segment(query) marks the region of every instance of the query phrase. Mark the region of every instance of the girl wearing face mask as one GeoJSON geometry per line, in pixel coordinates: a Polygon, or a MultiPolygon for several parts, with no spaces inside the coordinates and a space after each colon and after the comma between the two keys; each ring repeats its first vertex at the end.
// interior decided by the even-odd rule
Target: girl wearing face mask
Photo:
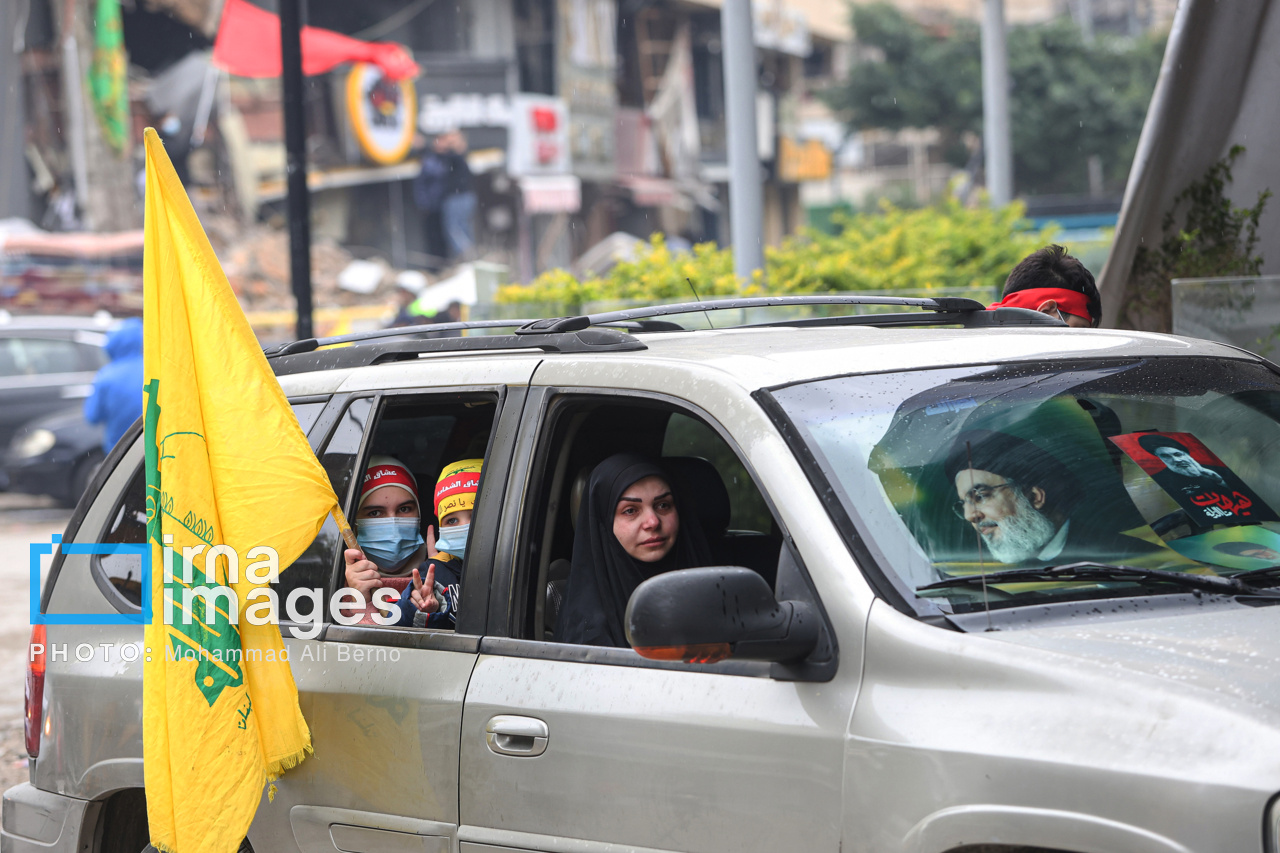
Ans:
{"type": "Polygon", "coordinates": [[[459,575],[467,546],[471,520],[482,467],[483,459],[465,459],[446,466],[439,477],[434,494],[434,509],[439,522],[439,534],[435,543],[437,554],[419,569],[412,569],[412,584],[406,588],[399,601],[401,613],[400,625],[451,629],[455,627],[460,591],[459,575]]]}
{"type": "MultiPolygon", "coordinates": [[[[452,628],[456,618],[460,568],[482,460],[465,460],[446,467],[437,486],[435,508],[442,520],[440,541],[425,543],[420,533],[420,512],[416,479],[404,464],[389,456],[374,456],[366,471],[356,516],[356,534],[361,550],[349,549],[344,552],[346,585],[361,592],[369,602],[386,577],[413,577],[400,599],[401,617],[397,624],[452,628]]],[[[426,527],[427,540],[432,540],[433,527],[426,527]]]]}
{"type": "Polygon", "coordinates": [[[405,576],[426,557],[425,544],[420,532],[420,513],[416,479],[404,464],[390,456],[374,456],[366,470],[356,515],[356,532],[361,551],[347,551],[347,584],[368,594],[382,584],[369,582],[385,577],[405,576]]]}
{"type": "MultiPolygon", "coordinates": [[[[402,462],[389,456],[375,456],[367,467],[356,513],[356,538],[361,550],[352,548],[345,552],[347,586],[363,594],[368,602],[383,585],[383,578],[413,578],[398,603],[402,613],[397,625],[413,625],[415,613],[422,611],[419,624],[451,629],[457,612],[458,576],[456,566],[460,566],[466,539],[457,534],[461,524],[471,520],[470,502],[464,512],[453,506],[444,507],[450,534],[434,543],[432,527],[428,525],[425,544],[420,533],[421,512],[417,498],[417,480],[402,462]]],[[[480,478],[480,460],[467,460],[445,468],[445,475],[473,461],[475,474],[470,479],[470,499],[475,502],[475,486],[480,478]]],[[[468,477],[455,475],[447,484],[451,493],[466,494],[468,477]]]]}
{"type": "Polygon", "coordinates": [[[417,482],[413,475],[404,464],[391,456],[374,456],[366,469],[355,518],[356,536],[360,549],[347,549],[344,553],[346,585],[362,593],[366,602],[371,602],[387,577],[405,577],[428,556],[429,550],[421,537],[417,482]]]}

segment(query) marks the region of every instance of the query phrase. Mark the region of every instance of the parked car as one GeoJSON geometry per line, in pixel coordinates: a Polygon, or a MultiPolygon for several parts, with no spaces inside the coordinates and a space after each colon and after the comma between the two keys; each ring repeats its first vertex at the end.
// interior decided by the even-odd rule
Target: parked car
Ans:
{"type": "Polygon", "coordinates": [[[108,361],[104,349],[107,333],[115,321],[107,314],[96,317],[14,315],[0,310],[0,448],[9,447],[15,434],[24,424],[67,408],[72,401],[82,402],[90,393],[95,374],[108,361]]]}
{"type": "MultiPolygon", "coordinates": [[[[268,357],[350,517],[368,459],[391,454],[429,484],[447,463],[483,448],[484,468],[462,574],[456,631],[298,621],[282,628],[315,750],[260,807],[246,842],[258,851],[812,851],[880,853],[1170,853],[1277,850],[1280,839],[1280,568],[1280,368],[1244,351],[1206,341],[1115,330],[1069,330],[1048,316],[956,299],[898,300],[902,314],[803,317],[805,298],[756,298],[536,322],[506,334],[409,341],[365,335],[288,344],[268,357]],[[679,523],[701,531],[720,566],[658,573],[637,587],[623,616],[631,649],[562,643],[557,606],[576,581],[570,576],[582,488],[598,461],[625,449],[654,456],[677,481],[679,523]],[[672,320],[701,325],[704,308],[717,328],[685,331],[672,320]],[[798,312],[787,318],[753,316],[766,305],[798,312]]],[[[32,778],[4,793],[0,845],[3,852],[137,850],[146,844],[142,752],[142,627],[51,624],[33,632],[26,737],[32,778]]],[[[144,542],[147,509],[143,439],[137,426],[111,452],[68,526],[64,542],[144,542]]],[[[122,555],[58,554],[40,596],[42,614],[139,614],[139,561],[122,555]]],[[[307,552],[282,574],[277,592],[342,586],[341,543],[330,520],[307,552]]],[[[874,297],[813,297],[827,314],[874,297]]]]}
{"type": "Polygon", "coordinates": [[[74,506],[84,492],[103,459],[103,425],[86,422],[82,404],[76,404],[53,414],[38,418],[19,428],[3,455],[3,471],[10,491],[38,495],[48,495],[68,506],[74,506]]]}

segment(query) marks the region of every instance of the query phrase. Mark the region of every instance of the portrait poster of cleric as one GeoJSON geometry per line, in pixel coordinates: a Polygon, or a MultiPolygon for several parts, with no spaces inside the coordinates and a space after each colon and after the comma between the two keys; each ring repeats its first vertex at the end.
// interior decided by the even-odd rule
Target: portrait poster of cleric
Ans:
{"type": "Polygon", "coordinates": [[[960,432],[945,456],[945,476],[954,489],[952,506],[954,515],[971,528],[980,557],[1009,565],[1052,565],[1084,560],[1125,563],[1161,549],[1156,543],[1126,533],[1140,530],[1142,522],[1130,504],[1126,510],[1119,500],[1129,503],[1122,490],[1108,488],[1109,484],[1077,476],[1085,471],[1036,442],[1000,431],[977,429],[960,432]]]}
{"type": "Polygon", "coordinates": [[[1191,433],[1147,431],[1114,436],[1110,439],[1165,491],[1188,515],[1195,524],[1205,528],[1220,524],[1235,525],[1280,520],[1274,511],[1203,443],[1191,433]]]}
{"type": "Polygon", "coordinates": [[[1244,571],[1268,568],[1280,565],[1280,534],[1259,526],[1231,526],[1194,536],[1169,541],[1169,546],[1182,555],[1203,563],[1244,571]]]}

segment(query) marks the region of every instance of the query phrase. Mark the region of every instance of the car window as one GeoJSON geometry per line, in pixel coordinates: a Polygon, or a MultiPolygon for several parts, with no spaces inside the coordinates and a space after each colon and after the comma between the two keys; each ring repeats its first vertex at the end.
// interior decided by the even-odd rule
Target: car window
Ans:
{"type": "MultiPolygon", "coordinates": [[[[340,416],[327,443],[319,452],[319,459],[339,500],[344,500],[351,488],[354,467],[359,455],[367,425],[373,410],[373,398],[357,398],[352,400],[340,416]]],[[[277,593],[281,602],[286,602],[290,593],[297,589],[329,589],[342,537],[332,517],[327,516],[316,538],[291,566],[281,572],[277,587],[277,593]]],[[[304,599],[298,608],[308,615],[309,599],[304,599]]]]}
{"type": "MultiPolygon", "coordinates": [[[[112,544],[142,544],[146,542],[147,511],[145,465],[140,465],[128,483],[120,500],[99,541],[112,544]]],[[[128,604],[138,608],[141,604],[141,563],[137,555],[101,554],[94,557],[96,569],[128,604]]],[[[324,402],[293,403],[294,411],[304,432],[309,431],[325,406],[324,402]]],[[[292,583],[291,570],[281,573],[282,586],[286,578],[292,583]]]]}
{"type": "MultiPolygon", "coordinates": [[[[146,496],[145,465],[141,465],[130,480],[123,496],[100,541],[111,544],[142,544],[146,542],[146,496]]],[[[141,573],[141,561],[136,555],[116,554],[102,554],[95,558],[101,572],[124,600],[135,607],[140,607],[142,600],[141,573]]]]}
{"type": "Polygon", "coordinates": [[[950,613],[1186,592],[1186,584],[1134,576],[998,583],[994,573],[1086,562],[1205,575],[1228,575],[1280,565],[1280,378],[1260,364],[1236,360],[1154,358],[1112,362],[995,365],[837,378],[796,385],[773,392],[815,456],[845,511],[884,556],[883,567],[904,593],[950,613]]]}
{"type": "Polygon", "coordinates": [[[661,452],[664,457],[697,457],[711,461],[722,478],[729,496],[730,514],[729,528],[733,530],[767,532],[772,529],[773,521],[766,502],[737,456],[716,431],[699,419],[677,412],[669,418],[661,452]]]}
{"type": "MultiPolygon", "coordinates": [[[[364,449],[364,457],[346,500],[346,512],[367,559],[378,567],[370,594],[381,588],[391,589],[402,610],[396,627],[454,631],[460,603],[470,516],[477,500],[481,469],[492,430],[497,407],[496,395],[434,396],[398,395],[386,397],[364,449]],[[415,567],[424,581],[430,572],[436,583],[437,610],[414,619],[417,609],[407,597],[415,567]],[[440,547],[435,555],[427,551],[432,540],[440,547]],[[435,497],[440,484],[439,517],[435,497]],[[416,506],[408,493],[416,490],[416,506]]],[[[357,624],[379,627],[370,606],[357,624]]],[[[340,560],[338,586],[348,586],[345,562],[340,560]]]]}
{"type": "Polygon", "coordinates": [[[772,587],[776,580],[781,535],[764,497],[735,450],[714,427],[694,413],[654,401],[614,397],[576,399],[565,396],[550,409],[546,446],[538,455],[542,461],[522,526],[521,565],[518,578],[523,597],[517,636],[556,641],[564,638],[559,611],[568,598],[575,543],[584,532],[577,528],[586,518],[581,509],[591,476],[597,465],[618,452],[636,452],[652,460],[665,472],[675,495],[680,529],[692,524],[704,542],[703,565],[741,565],[759,572],[772,587]]]}
{"type": "Polygon", "coordinates": [[[19,372],[29,375],[52,374],[80,372],[86,369],[80,351],[80,345],[68,340],[41,338],[14,338],[17,345],[19,372]]]}
{"type": "Polygon", "coordinates": [[[80,363],[80,370],[95,372],[107,363],[109,359],[103,347],[95,344],[86,343],[77,341],[73,344],[76,348],[80,363]]]}
{"type": "Polygon", "coordinates": [[[10,337],[0,338],[0,377],[8,377],[20,375],[24,371],[19,367],[22,362],[21,344],[17,339],[10,337]]]}

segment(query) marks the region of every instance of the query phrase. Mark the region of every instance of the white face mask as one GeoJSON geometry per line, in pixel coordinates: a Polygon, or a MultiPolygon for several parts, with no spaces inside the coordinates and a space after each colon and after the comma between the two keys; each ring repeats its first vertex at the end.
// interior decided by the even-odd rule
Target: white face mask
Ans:
{"type": "Polygon", "coordinates": [[[441,528],[441,532],[436,542],[436,550],[447,553],[459,558],[464,558],[468,542],[470,523],[463,525],[458,525],[441,528]]]}
{"type": "Polygon", "coordinates": [[[357,541],[366,557],[384,570],[394,568],[414,553],[423,542],[419,530],[420,519],[416,516],[403,518],[365,519],[357,520],[357,541]]]}

